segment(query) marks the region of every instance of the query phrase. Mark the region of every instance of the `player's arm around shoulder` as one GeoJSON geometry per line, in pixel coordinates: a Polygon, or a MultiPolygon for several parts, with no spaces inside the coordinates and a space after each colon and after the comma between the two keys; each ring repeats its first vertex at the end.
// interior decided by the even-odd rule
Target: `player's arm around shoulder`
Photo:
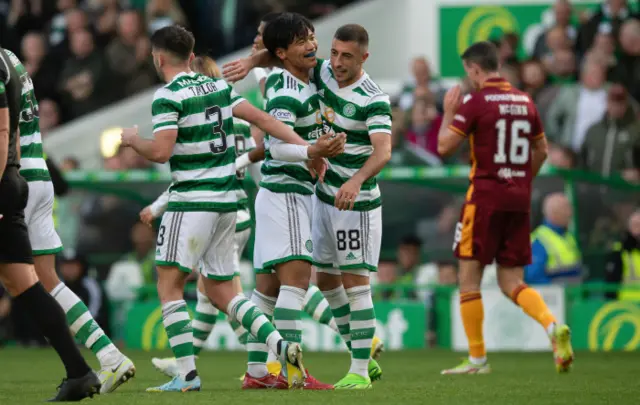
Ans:
{"type": "Polygon", "coordinates": [[[478,101],[470,94],[462,97],[460,86],[454,86],[446,93],[444,101],[444,113],[438,136],[438,154],[443,157],[451,156],[464,141],[473,129],[475,124],[475,103],[478,101]]]}

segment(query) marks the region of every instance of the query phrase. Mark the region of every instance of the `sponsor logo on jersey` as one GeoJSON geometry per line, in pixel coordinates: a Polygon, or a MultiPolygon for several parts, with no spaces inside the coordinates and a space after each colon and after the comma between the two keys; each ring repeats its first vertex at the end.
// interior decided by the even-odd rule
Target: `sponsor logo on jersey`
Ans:
{"type": "Polygon", "coordinates": [[[317,93],[321,96],[319,97],[324,97],[325,90],[323,89],[322,89],[317,93]]]}
{"type": "Polygon", "coordinates": [[[323,124],[322,114],[321,114],[320,110],[316,110],[315,115],[315,120],[316,124],[323,124]]]}
{"type": "Polygon", "coordinates": [[[349,117],[349,118],[354,116],[356,112],[356,107],[351,103],[349,103],[345,105],[343,109],[343,114],[346,116],[344,117],[349,117]]]}
{"type": "Polygon", "coordinates": [[[354,254],[353,252],[348,252],[350,253],[346,256],[346,260],[350,261],[357,260],[357,258],[354,254]]]}
{"type": "Polygon", "coordinates": [[[521,178],[526,176],[526,172],[521,170],[516,170],[509,168],[501,168],[498,172],[498,177],[505,179],[517,178],[521,178]]]}
{"type": "Polygon", "coordinates": [[[276,109],[271,112],[272,116],[278,120],[291,121],[293,120],[293,116],[292,113],[286,110],[278,109],[276,109]]]}
{"type": "Polygon", "coordinates": [[[309,104],[308,111],[308,112],[312,112],[313,110],[313,108],[311,104],[309,104]]]}

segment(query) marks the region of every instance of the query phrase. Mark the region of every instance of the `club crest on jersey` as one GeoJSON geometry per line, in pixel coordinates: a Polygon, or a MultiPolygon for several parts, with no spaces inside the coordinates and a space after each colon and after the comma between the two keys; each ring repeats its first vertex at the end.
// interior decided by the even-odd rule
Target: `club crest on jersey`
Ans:
{"type": "Polygon", "coordinates": [[[343,108],[343,113],[345,117],[349,117],[349,118],[354,116],[356,112],[356,107],[351,103],[347,103],[343,108]]]}
{"type": "Polygon", "coordinates": [[[321,114],[320,110],[316,110],[315,117],[315,121],[317,125],[323,124],[322,114],[321,114]]]}

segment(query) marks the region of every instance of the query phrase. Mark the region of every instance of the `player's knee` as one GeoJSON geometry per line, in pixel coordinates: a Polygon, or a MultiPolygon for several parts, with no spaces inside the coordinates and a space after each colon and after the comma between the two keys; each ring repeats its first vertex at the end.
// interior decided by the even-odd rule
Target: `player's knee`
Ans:
{"type": "Polygon", "coordinates": [[[275,274],[256,274],[256,290],[262,294],[269,297],[277,297],[280,287],[280,283],[275,274]]]}
{"type": "Polygon", "coordinates": [[[159,297],[162,303],[183,299],[183,295],[187,274],[174,267],[170,267],[158,266],[158,275],[157,288],[159,297]]]}
{"type": "Polygon", "coordinates": [[[329,291],[338,288],[342,285],[342,279],[340,275],[327,273],[326,272],[316,271],[316,283],[318,288],[322,291],[329,291]]]}
{"type": "Polygon", "coordinates": [[[284,285],[300,288],[306,290],[309,286],[311,274],[311,264],[308,262],[300,260],[295,260],[277,265],[276,270],[278,278],[283,286],[284,285]]]}
{"type": "Polygon", "coordinates": [[[342,282],[346,290],[347,289],[355,287],[370,285],[370,282],[368,272],[343,272],[342,277],[342,282]]]}
{"type": "Polygon", "coordinates": [[[38,282],[38,279],[35,273],[33,266],[28,264],[8,264],[0,267],[0,280],[8,293],[14,297],[18,296],[38,282]]]}

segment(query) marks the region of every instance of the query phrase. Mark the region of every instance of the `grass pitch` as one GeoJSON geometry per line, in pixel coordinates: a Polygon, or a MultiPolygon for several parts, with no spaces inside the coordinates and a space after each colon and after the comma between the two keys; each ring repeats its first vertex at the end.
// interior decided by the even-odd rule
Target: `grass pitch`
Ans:
{"type": "MultiPolygon", "coordinates": [[[[253,390],[243,392],[238,377],[244,372],[246,356],[242,353],[206,352],[199,359],[197,363],[203,384],[202,392],[184,393],[144,393],[145,388],[163,383],[169,380],[155,370],[149,362],[153,355],[169,356],[169,352],[161,353],[128,352],[138,369],[136,378],[121,387],[114,393],[85,400],[86,404],[192,405],[276,404],[406,404],[489,405],[608,404],[623,405],[640,404],[640,353],[578,353],[573,372],[565,376],[556,374],[550,353],[516,354],[491,354],[489,358],[494,373],[487,375],[441,376],[439,370],[456,365],[459,354],[438,350],[385,352],[380,361],[384,374],[383,380],[376,383],[371,391],[330,392],[253,390]]],[[[63,369],[52,350],[11,348],[0,350],[0,404],[13,405],[39,403],[52,396],[63,374],[63,369]]],[[[347,372],[349,363],[348,353],[305,353],[306,364],[314,376],[325,382],[335,382],[347,372]]],[[[85,357],[91,360],[92,366],[97,366],[92,354],[85,351],[85,357]]]]}

